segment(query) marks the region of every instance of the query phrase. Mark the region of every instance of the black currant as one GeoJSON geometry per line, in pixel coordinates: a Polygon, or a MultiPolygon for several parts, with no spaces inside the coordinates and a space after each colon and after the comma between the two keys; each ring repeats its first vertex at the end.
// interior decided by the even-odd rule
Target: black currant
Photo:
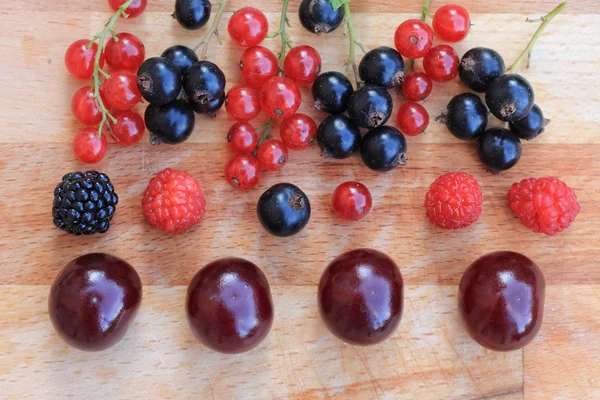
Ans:
{"type": "Polygon", "coordinates": [[[200,114],[207,115],[213,118],[216,116],[216,112],[222,107],[225,102],[226,97],[224,93],[222,96],[208,103],[203,104],[189,99],[189,103],[192,107],[195,112],[200,114]]]}
{"type": "Polygon", "coordinates": [[[407,143],[402,133],[393,127],[389,126],[380,126],[369,131],[364,137],[361,144],[361,156],[365,165],[374,171],[383,172],[389,171],[399,166],[406,164],[407,158],[407,143]]]}
{"type": "Polygon", "coordinates": [[[528,115],[524,118],[520,120],[509,123],[510,130],[514,133],[521,139],[530,140],[536,137],[545,130],[545,126],[549,123],[549,119],[545,119],[542,111],[538,105],[534,105],[528,115]]]}
{"type": "Polygon", "coordinates": [[[175,45],[166,49],[160,56],[170,61],[177,66],[182,74],[192,65],[199,61],[197,56],[194,50],[182,45],[175,45]]]}
{"type": "Polygon", "coordinates": [[[503,59],[499,53],[492,49],[483,47],[476,47],[467,51],[463,56],[459,65],[459,76],[463,83],[469,88],[477,92],[485,92],[492,81],[498,77],[504,75],[505,71],[505,64],[503,59]]]}
{"type": "Polygon", "coordinates": [[[481,100],[479,96],[471,93],[463,93],[453,97],[439,118],[441,122],[445,123],[449,131],[456,137],[463,140],[473,140],[483,133],[486,128],[488,119],[487,113],[487,109],[481,100]]]}
{"type": "Polygon", "coordinates": [[[202,28],[209,21],[212,7],[209,0],[175,0],[175,11],[173,15],[177,20],[181,26],[189,30],[196,30],[202,28]]]}
{"type": "Polygon", "coordinates": [[[158,106],[151,104],[147,107],[145,114],[145,120],[146,126],[150,133],[150,143],[155,144],[165,143],[168,144],[177,144],[182,143],[188,139],[194,129],[195,121],[195,116],[192,108],[189,104],[182,100],[177,100],[166,105],[158,106]]]}
{"type": "Polygon", "coordinates": [[[223,95],[225,90],[226,80],[225,75],[217,65],[209,61],[200,61],[188,68],[183,76],[183,88],[188,98],[192,101],[203,104],[209,103],[217,99],[223,95]]]}
{"type": "Polygon", "coordinates": [[[314,108],[332,114],[342,113],[346,110],[348,102],[354,90],[350,81],[345,75],[339,72],[331,71],[320,74],[313,83],[312,88],[312,93],[314,101],[314,108]]]}
{"type": "Polygon", "coordinates": [[[144,61],[138,70],[137,75],[137,86],[144,99],[148,101],[150,104],[161,105],[167,104],[175,100],[181,91],[182,83],[181,73],[175,64],[162,57],[153,57],[144,61]]]}
{"type": "Polygon", "coordinates": [[[344,11],[342,6],[334,10],[329,0],[302,0],[299,9],[299,20],[306,30],[315,34],[327,34],[337,29],[342,22],[344,17],[344,11]]]}
{"type": "Polygon", "coordinates": [[[487,130],[478,138],[477,147],[478,145],[478,155],[481,161],[493,172],[499,172],[511,168],[516,165],[520,158],[522,153],[522,146],[520,140],[515,134],[508,130],[503,128],[494,127],[487,130]]]}
{"type": "Polygon", "coordinates": [[[401,85],[404,79],[404,62],[400,54],[393,48],[385,46],[381,46],[367,52],[362,59],[359,65],[359,75],[361,80],[367,84],[372,84],[381,86],[390,89],[401,85]]]}
{"type": "Polygon", "coordinates": [[[301,231],[307,224],[310,218],[311,213],[311,209],[309,200],[305,193],[296,186],[288,183],[280,183],[273,186],[262,194],[258,201],[257,208],[257,212],[258,218],[263,227],[270,233],[276,236],[282,237],[286,237],[294,235],[301,231]]]}
{"type": "Polygon", "coordinates": [[[499,119],[506,122],[513,122],[524,118],[531,110],[534,104],[534,93],[533,89],[527,80],[522,76],[518,74],[507,74],[497,78],[489,84],[485,97],[487,106],[493,115],[499,119]]]}
{"type": "Polygon", "coordinates": [[[361,133],[359,127],[349,118],[341,114],[335,114],[328,117],[319,125],[317,133],[317,140],[321,149],[321,153],[323,157],[328,158],[342,159],[347,158],[357,151],[360,146],[361,140],[361,133]]]}
{"type": "Polygon", "coordinates": [[[366,128],[374,128],[382,125],[386,123],[390,117],[393,109],[393,101],[386,89],[380,86],[372,85],[365,85],[353,93],[350,97],[347,110],[350,117],[359,127],[366,128]]]}

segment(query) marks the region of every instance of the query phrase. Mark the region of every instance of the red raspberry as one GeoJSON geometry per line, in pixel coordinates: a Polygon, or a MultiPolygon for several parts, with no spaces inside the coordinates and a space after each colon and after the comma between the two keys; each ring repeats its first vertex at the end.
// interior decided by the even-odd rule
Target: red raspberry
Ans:
{"type": "Polygon", "coordinates": [[[508,193],[511,208],[518,217],[523,225],[535,232],[541,232],[547,235],[551,236],[568,228],[575,219],[580,210],[580,206],[573,190],[557,178],[552,177],[526,179],[512,185],[508,193]]]}
{"type": "Polygon", "coordinates": [[[196,224],[200,222],[205,212],[205,200],[198,182],[189,173],[168,168],[158,173],[149,183],[142,200],[143,211],[147,221],[151,226],[169,233],[178,234],[186,231],[196,224]]]}
{"type": "Polygon", "coordinates": [[[428,217],[434,225],[443,229],[454,230],[467,227],[475,222],[480,217],[482,202],[482,194],[480,186],[473,176],[467,173],[461,172],[445,173],[435,180],[426,195],[425,206],[428,217]]]}

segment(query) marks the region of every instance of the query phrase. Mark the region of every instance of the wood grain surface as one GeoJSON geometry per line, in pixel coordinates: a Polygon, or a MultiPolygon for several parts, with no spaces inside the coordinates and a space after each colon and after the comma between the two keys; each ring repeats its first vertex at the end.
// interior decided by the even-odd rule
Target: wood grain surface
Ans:
{"type": "MultiPolygon", "coordinates": [[[[232,122],[222,111],[216,119],[198,117],[195,132],[186,144],[172,147],[143,144],[124,149],[112,144],[106,158],[96,167],[110,176],[121,199],[113,225],[107,235],[84,238],[68,236],[52,226],[50,211],[53,188],[64,173],[88,168],[75,160],[70,144],[79,126],[70,113],[71,94],[84,83],[71,78],[63,66],[64,50],[76,39],[92,37],[111,15],[105,0],[0,1],[2,63],[0,67],[0,117],[3,123],[0,135],[0,257],[0,398],[60,399],[70,397],[100,398],[327,399],[600,399],[600,181],[600,83],[599,72],[600,1],[571,0],[567,9],[552,22],[538,43],[526,75],[536,90],[536,101],[552,121],[542,137],[524,145],[524,156],[516,167],[498,176],[487,173],[478,161],[472,144],[458,141],[434,121],[425,135],[408,139],[408,166],[383,175],[366,170],[357,156],[344,161],[323,161],[317,149],[291,153],[290,163],[280,172],[265,174],[257,189],[246,193],[234,192],[223,179],[223,167],[231,156],[225,145],[225,134],[232,122]],[[68,347],[54,332],[47,315],[47,294],[55,275],[70,259],[92,251],[108,252],[126,259],[137,269],[145,286],[141,311],[124,340],[103,353],[84,353],[68,347]],[[482,349],[469,338],[460,325],[456,304],[457,284],[465,268],[478,256],[504,248],[528,254],[543,270],[548,284],[544,324],[538,337],[522,351],[496,353],[482,349]],[[276,312],[273,330],[262,345],[245,355],[229,356],[213,353],[196,342],[186,324],[183,305],[186,286],[196,271],[211,260],[229,255],[247,258],[261,267],[271,283],[276,312]],[[407,286],[403,322],[390,340],[368,348],[346,345],[330,335],[317,315],[316,288],[322,269],[339,253],[358,247],[374,247],[392,256],[401,268],[407,286]],[[185,235],[169,236],[147,227],[140,211],[141,195],[150,177],[166,167],[187,170],[200,181],[208,201],[204,222],[185,235]],[[568,231],[550,238],[528,232],[508,209],[506,193],[511,183],[526,177],[558,176],[576,190],[583,211],[568,231]],[[428,224],[422,204],[429,185],[441,173],[459,170],[470,172],[480,181],[485,196],[481,220],[461,232],[443,232],[428,224]],[[261,229],[255,214],[255,202],[265,189],[281,180],[296,184],[309,195],[314,211],[308,228],[293,238],[274,238],[261,229]],[[359,179],[373,191],[374,209],[362,222],[350,224],[337,221],[330,208],[330,195],[340,182],[359,179]]],[[[509,63],[516,58],[538,26],[524,20],[550,11],[558,0],[463,0],[475,23],[467,40],[455,46],[460,55],[475,45],[496,48],[509,63]]],[[[355,31],[365,46],[392,45],[394,28],[406,18],[417,17],[422,1],[353,0],[355,31]]],[[[142,38],[151,57],[173,44],[194,45],[204,32],[183,31],[170,16],[173,0],[152,1],[140,19],[120,22],[116,30],[132,32],[142,38]]],[[[297,0],[290,2],[291,38],[295,44],[310,44],[321,52],[325,70],[342,70],[349,46],[341,29],[323,38],[304,32],[296,18],[297,0]]],[[[209,57],[225,71],[229,87],[241,80],[236,65],[242,50],[225,37],[224,46],[211,46],[209,57]]],[[[458,80],[436,87],[423,106],[435,117],[453,95],[465,90],[458,80]]],[[[250,3],[264,10],[274,28],[280,4],[275,0],[256,0],[250,3]]],[[[309,89],[304,87],[302,111],[321,121],[325,115],[311,109],[309,89]]],[[[231,0],[220,31],[224,32],[230,12],[250,2],[231,0]]],[[[266,40],[264,45],[276,50],[277,40],[266,40]]],[[[432,10],[447,2],[432,0],[432,10]]]]}

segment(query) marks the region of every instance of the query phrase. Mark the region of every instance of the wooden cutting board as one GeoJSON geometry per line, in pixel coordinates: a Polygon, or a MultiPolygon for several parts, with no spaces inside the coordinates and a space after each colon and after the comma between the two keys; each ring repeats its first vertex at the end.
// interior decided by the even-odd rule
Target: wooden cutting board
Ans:
{"type": "MultiPolygon", "coordinates": [[[[79,126],[70,113],[71,93],[84,84],[70,77],[62,64],[66,47],[76,39],[89,38],[100,29],[111,14],[105,0],[34,0],[23,2],[0,0],[2,62],[0,66],[0,169],[2,180],[0,193],[0,398],[105,398],[284,399],[600,399],[600,88],[599,67],[600,3],[596,0],[571,0],[568,8],[551,23],[536,47],[526,75],[536,90],[537,102],[552,121],[543,137],[524,145],[524,157],[516,167],[498,176],[486,173],[477,159],[473,144],[458,141],[434,121],[425,135],[409,139],[408,166],[383,175],[370,172],[356,156],[343,161],[323,161],[317,149],[294,153],[283,171],[265,174],[257,189],[243,194],[231,189],[223,178],[224,165],[231,156],[225,145],[225,134],[232,122],[222,111],[216,119],[198,118],[194,134],[185,145],[154,147],[147,142],[126,149],[111,144],[107,157],[96,167],[111,176],[121,199],[112,228],[106,235],[87,238],[69,236],[54,228],[50,212],[53,188],[64,173],[87,168],[76,161],[70,143],[79,126]],[[47,294],[55,275],[68,261],[85,253],[101,251],[122,257],[135,266],[145,285],[141,312],[123,341],[103,353],[85,353],[70,348],[55,334],[47,315],[47,294]],[[543,269],[548,285],[543,329],[525,350],[498,354],[476,345],[461,328],[456,307],[457,284],[465,268],[480,255],[505,248],[529,255],[543,269]],[[247,258],[261,267],[271,282],[276,312],[273,330],[259,349],[235,357],[216,354],[197,343],[188,329],[183,308],[186,286],[199,267],[228,254],[247,258]],[[317,314],[316,287],[322,270],[338,253],[359,247],[374,247],[392,256],[401,268],[407,286],[403,322],[392,338],[375,347],[353,347],[330,336],[317,314]],[[141,214],[140,199],[149,178],[168,166],[189,171],[202,183],[209,205],[204,222],[187,234],[172,237],[147,227],[141,214]],[[575,188],[583,209],[571,229],[552,238],[526,231],[507,206],[506,193],[511,183],[526,177],[557,176],[575,188]],[[458,170],[469,172],[481,182],[485,198],[482,216],[476,224],[459,232],[443,232],[429,225],[422,206],[426,189],[439,174],[458,170]],[[287,240],[270,236],[260,227],[255,215],[256,200],[267,187],[285,180],[300,186],[310,196],[314,214],[307,229],[287,240]],[[363,181],[374,194],[374,209],[364,221],[348,224],[334,218],[329,199],[338,183],[352,179],[363,181]]],[[[526,17],[539,17],[554,8],[559,0],[461,0],[471,13],[474,25],[467,40],[455,46],[460,55],[473,46],[495,47],[510,64],[525,45],[538,25],[525,22],[526,17]]],[[[357,35],[367,48],[392,44],[395,27],[406,18],[418,17],[421,1],[353,0],[352,7],[357,35]]],[[[116,30],[133,32],[144,40],[148,57],[157,55],[172,44],[194,45],[204,32],[183,31],[170,16],[174,1],[152,1],[142,18],[119,23],[116,30]]],[[[290,4],[291,38],[295,44],[310,44],[321,52],[325,70],[342,70],[349,46],[342,29],[324,37],[312,36],[301,28],[296,16],[299,0],[290,4]]],[[[236,65],[242,50],[224,36],[224,46],[212,45],[209,55],[226,72],[229,87],[241,80],[236,65]]],[[[274,31],[280,6],[276,0],[231,0],[220,29],[224,34],[230,13],[248,3],[266,11],[274,31]]],[[[458,80],[436,87],[424,104],[433,118],[462,86],[458,80]]],[[[320,121],[325,116],[311,109],[309,89],[304,88],[302,110],[320,121]]],[[[267,39],[265,45],[276,50],[279,42],[267,39]]],[[[432,0],[432,11],[447,2],[432,0]]]]}

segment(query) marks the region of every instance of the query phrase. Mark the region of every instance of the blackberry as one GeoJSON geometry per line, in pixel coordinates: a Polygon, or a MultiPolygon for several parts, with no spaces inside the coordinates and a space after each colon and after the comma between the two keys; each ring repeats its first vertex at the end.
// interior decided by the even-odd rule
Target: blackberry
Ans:
{"type": "Polygon", "coordinates": [[[52,212],[54,224],[59,228],[71,234],[78,235],[88,235],[96,233],[104,233],[108,230],[118,202],[118,197],[107,175],[94,171],[89,171],[84,173],[80,172],[66,174],[54,190],[54,200],[52,212]]]}

